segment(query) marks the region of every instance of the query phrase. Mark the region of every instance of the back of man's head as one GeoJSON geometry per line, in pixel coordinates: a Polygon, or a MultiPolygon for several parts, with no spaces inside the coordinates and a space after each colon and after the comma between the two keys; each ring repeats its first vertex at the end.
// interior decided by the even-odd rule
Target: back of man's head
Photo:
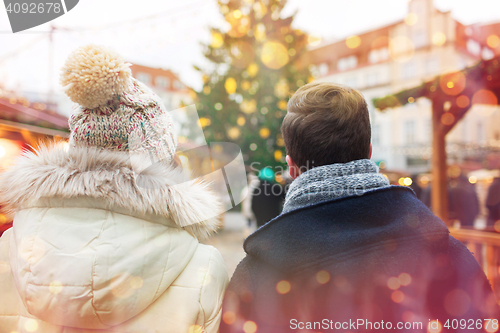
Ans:
{"type": "Polygon", "coordinates": [[[361,93],[354,89],[331,83],[310,83],[298,89],[288,102],[287,113],[281,127],[287,153],[299,168],[304,171],[314,167],[338,163],[345,163],[356,160],[370,158],[370,150],[371,130],[368,111],[366,102],[361,93]]]}

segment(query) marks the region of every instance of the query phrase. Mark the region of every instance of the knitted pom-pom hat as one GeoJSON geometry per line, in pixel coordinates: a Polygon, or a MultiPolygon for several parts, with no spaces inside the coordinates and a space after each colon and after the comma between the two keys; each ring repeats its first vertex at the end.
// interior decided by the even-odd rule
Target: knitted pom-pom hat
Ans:
{"type": "Polygon", "coordinates": [[[155,162],[162,160],[172,161],[176,148],[177,141],[172,121],[159,97],[143,84],[132,77],[130,66],[120,55],[108,48],[100,46],[88,45],[77,49],[70,55],[62,69],[60,81],[68,97],[78,105],[69,120],[69,124],[71,132],[70,145],[100,147],[100,148],[146,154],[155,162]]]}

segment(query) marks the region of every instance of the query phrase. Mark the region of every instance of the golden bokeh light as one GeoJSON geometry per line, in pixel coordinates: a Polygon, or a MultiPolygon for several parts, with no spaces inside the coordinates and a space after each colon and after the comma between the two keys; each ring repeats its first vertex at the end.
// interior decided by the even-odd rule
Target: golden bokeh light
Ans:
{"type": "Polygon", "coordinates": [[[280,79],[276,85],[274,87],[274,92],[276,96],[280,98],[284,98],[288,96],[289,92],[289,87],[288,83],[286,79],[280,79]]]}
{"type": "Polygon", "coordinates": [[[411,178],[410,177],[406,177],[405,179],[404,177],[403,183],[405,186],[409,186],[412,185],[413,182],[411,178]]]}
{"type": "Polygon", "coordinates": [[[285,280],[281,280],[283,281],[278,282],[276,286],[276,291],[280,294],[287,294],[291,289],[291,284],[287,281],[285,280]]]}
{"type": "Polygon", "coordinates": [[[59,281],[53,280],[49,285],[49,289],[50,293],[55,294],[59,294],[62,290],[63,286],[61,282],[59,281]]]}
{"type": "Polygon", "coordinates": [[[307,40],[309,45],[314,46],[316,46],[320,44],[322,40],[322,38],[318,36],[310,35],[309,35],[307,40]]]}
{"type": "Polygon", "coordinates": [[[203,117],[199,119],[199,123],[202,128],[204,128],[210,125],[211,124],[211,120],[209,118],[203,117]]]}
{"type": "Polygon", "coordinates": [[[321,284],[325,284],[329,282],[330,280],[330,276],[329,272],[328,272],[324,270],[320,270],[316,275],[316,280],[321,284]]]}
{"type": "Polygon", "coordinates": [[[409,13],[406,17],[405,19],[405,23],[410,26],[411,26],[415,25],[418,21],[418,17],[417,14],[413,13],[409,13]]]}
{"type": "Polygon", "coordinates": [[[228,77],[225,82],[224,86],[228,94],[232,94],[236,92],[237,87],[237,83],[235,79],[231,77],[228,77]]]}
{"type": "Polygon", "coordinates": [[[199,325],[194,324],[189,327],[188,333],[203,333],[204,331],[203,327],[199,325]]]}
{"type": "Polygon", "coordinates": [[[125,273],[121,273],[123,274],[119,274],[111,279],[109,287],[112,293],[115,297],[124,299],[129,297],[133,295],[135,290],[131,288],[130,281],[132,277],[129,274],[125,273]]]}
{"type": "Polygon", "coordinates": [[[223,315],[222,319],[224,323],[228,325],[232,325],[235,321],[236,320],[236,316],[234,312],[230,311],[226,311],[223,315]]]}
{"type": "Polygon", "coordinates": [[[345,41],[347,47],[351,49],[354,49],[360,46],[361,44],[361,39],[360,37],[356,35],[352,35],[352,36],[347,37],[345,41]]]}
{"type": "Polygon", "coordinates": [[[469,179],[468,179],[471,184],[473,184],[477,183],[477,177],[474,176],[470,176],[469,179]]]}
{"type": "Polygon", "coordinates": [[[408,101],[410,104],[415,102],[415,99],[413,97],[409,97],[408,100],[408,101]]]}
{"type": "Polygon", "coordinates": [[[255,63],[251,63],[247,68],[247,72],[250,77],[255,77],[255,76],[258,72],[259,68],[257,64],[255,63]]]}
{"type": "Polygon", "coordinates": [[[415,48],[414,44],[411,39],[405,36],[398,36],[389,40],[389,45],[390,57],[395,61],[402,63],[406,62],[410,60],[414,57],[415,52],[415,48]]]}
{"type": "Polygon", "coordinates": [[[500,37],[497,35],[493,35],[495,34],[491,35],[487,38],[487,44],[490,48],[494,49],[500,46],[500,37]]]}
{"type": "Polygon", "coordinates": [[[235,140],[239,138],[241,134],[241,132],[237,127],[233,127],[228,130],[227,134],[230,139],[235,140]]]}
{"type": "Polygon", "coordinates": [[[447,39],[445,34],[442,32],[437,32],[433,34],[432,39],[432,43],[437,46],[441,46],[445,44],[447,39]]]}
{"type": "Polygon", "coordinates": [[[263,44],[261,55],[261,60],[264,64],[266,66],[271,69],[278,69],[284,66],[288,63],[289,59],[288,51],[284,45],[277,41],[269,41],[263,44]]]}
{"type": "Polygon", "coordinates": [[[132,289],[137,289],[135,290],[142,288],[144,282],[142,278],[138,276],[135,276],[131,278],[129,283],[132,289]]]}
{"type": "Polygon", "coordinates": [[[255,333],[257,330],[257,324],[255,322],[251,321],[246,321],[243,326],[243,331],[246,333],[255,333]]]}
{"type": "Polygon", "coordinates": [[[206,95],[209,95],[211,92],[211,88],[209,86],[205,86],[203,89],[203,93],[206,95]]]}
{"type": "Polygon", "coordinates": [[[279,162],[282,160],[283,156],[283,154],[281,150],[275,150],[274,155],[275,160],[279,162]]]}
{"type": "Polygon", "coordinates": [[[232,63],[235,67],[243,69],[250,65],[254,61],[255,57],[254,49],[248,42],[244,41],[236,41],[231,48],[232,63]]]}
{"type": "Polygon", "coordinates": [[[404,298],[404,293],[398,289],[391,294],[391,298],[395,303],[399,303],[403,302],[404,298]]]}
{"type": "Polygon", "coordinates": [[[241,83],[241,88],[246,91],[247,90],[251,88],[251,83],[249,81],[245,80],[244,79],[241,83]]]}
{"type": "Polygon", "coordinates": [[[427,326],[427,332],[430,333],[441,333],[442,329],[442,323],[437,320],[431,320],[427,326]]]}
{"type": "Polygon", "coordinates": [[[39,326],[38,322],[34,319],[27,319],[24,325],[25,330],[28,332],[35,332],[37,331],[39,326]]]}
{"type": "Polygon", "coordinates": [[[212,38],[211,45],[213,48],[217,48],[221,47],[224,43],[223,35],[222,34],[218,32],[212,31],[212,38]]]}
{"type": "Polygon", "coordinates": [[[398,279],[401,285],[403,286],[407,286],[411,283],[412,279],[410,275],[407,273],[401,273],[398,277],[398,279]]]}
{"type": "Polygon", "coordinates": [[[484,330],[489,333],[493,333],[498,332],[498,331],[500,327],[498,324],[498,319],[486,319],[484,320],[485,324],[484,330]],[[493,320],[497,320],[496,322],[493,320]],[[489,325],[488,323],[489,321],[489,325]]]}
{"type": "Polygon", "coordinates": [[[455,96],[459,95],[464,89],[466,85],[466,78],[464,74],[460,72],[455,73],[447,74],[440,77],[440,85],[441,89],[444,93],[448,95],[455,96]]]}
{"type": "Polygon", "coordinates": [[[399,279],[396,277],[390,277],[387,282],[387,285],[389,289],[395,290],[399,289],[400,285],[401,285],[399,279]]]}
{"type": "Polygon", "coordinates": [[[243,100],[241,104],[240,102],[240,107],[241,111],[247,114],[250,114],[256,111],[256,105],[257,107],[256,101],[252,99],[253,100],[243,100]]]}
{"type": "Polygon", "coordinates": [[[286,110],[287,108],[287,102],[284,100],[280,100],[277,104],[278,108],[281,110],[286,110]]]}
{"type": "Polygon", "coordinates": [[[246,122],[246,121],[245,117],[242,116],[238,117],[237,122],[237,124],[240,126],[244,126],[246,122]]]}
{"type": "Polygon", "coordinates": [[[270,130],[268,128],[264,127],[260,129],[259,134],[261,138],[266,139],[270,136],[270,130]]]}

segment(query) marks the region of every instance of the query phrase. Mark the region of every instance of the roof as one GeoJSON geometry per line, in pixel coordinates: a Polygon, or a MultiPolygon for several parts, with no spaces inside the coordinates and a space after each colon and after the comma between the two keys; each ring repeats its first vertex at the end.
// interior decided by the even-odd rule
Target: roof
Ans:
{"type": "Polygon", "coordinates": [[[406,105],[404,104],[413,103],[417,98],[426,97],[433,101],[450,102],[450,111],[454,111],[467,110],[472,104],[497,104],[500,99],[500,55],[490,60],[480,62],[474,66],[465,69],[461,71],[443,74],[414,88],[403,90],[395,94],[373,99],[374,106],[381,111],[386,109],[406,105]]]}
{"type": "Polygon", "coordinates": [[[67,117],[59,114],[53,110],[47,109],[47,105],[40,103],[31,103],[24,98],[13,94],[5,94],[0,91],[0,119],[17,123],[41,127],[50,129],[61,130],[66,132],[69,130],[67,117]]]}

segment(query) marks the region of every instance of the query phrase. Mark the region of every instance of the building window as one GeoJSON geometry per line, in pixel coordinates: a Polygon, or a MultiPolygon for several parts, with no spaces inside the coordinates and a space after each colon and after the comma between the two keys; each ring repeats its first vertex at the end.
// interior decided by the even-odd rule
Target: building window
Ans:
{"type": "Polygon", "coordinates": [[[415,48],[419,48],[423,47],[427,45],[427,31],[425,30],[418,30],[412,33],[412,41],[414,45],[415,48]]]}
{"type": "Polygon", "coordinates": [[[321,76],[326,76],[328,74],[329,70],[329,68],[327,64],[325,63],[321,63],[323,64],[320,64],[318,68],[319,74],[321,76]]]}
{"type": "Polygon", "coordinates": [[[358,63],[358,60],[356,56],[350,56],[348,57],[347,57],[339,59],[337,66],[338,70],[342,71],[350,69],[356,68],[358,63]]]}
{"type": "Polygon", "coordinates": [[[367,86],[374,86],[378,84],[379,82],[379,77],[378,73],[374,72],[373,73],[369,73],[367,76],[366,81],[367,86]]]}
{"type": "Polygon", "coordinates": [[[167,89],[165,88],[169,88],[169,84],[170,82],[169,78],[162,76],[157,76],[155,80],[155,83],[157,87],[167,89]]]}
{"type": "Polygon", "coordinates": [[[176,80],[176,82],[175,80],[173,84],[174,88],[174,89],[179,90],[185,89],[184,88],[184,86],[180,81],[176,80]]]}
{"type": "Polygon", "coordinates": [[[385,48],[375,49],[370,51],[369,56],[369,62],[372,63],[376,63],[388,60],[390,55],[387,47],[383,47],[385,48]]]}
{"type": "Polygon", "coordinates": [[[137,73],[137,80],[138,80],[147,85],[151,85],[151,75],[147,73],[142,72],[138,72],[140,73],[137,73]]]}
{"type": "Polygon", "coordinates": [[[412,61],[411,61],[402,65],[401,70],[401,78],[404,79],[411,79],[416,77],[417,73],[417,69],[416,64],[412,61]]]}
{"type": "Polygon", "coordinates": [[[405,143],[408,145],[414,144],[415,142],[415,121],[411,120],[410,121],[406,121],[404,126],[405,134],[405,143]]]}

